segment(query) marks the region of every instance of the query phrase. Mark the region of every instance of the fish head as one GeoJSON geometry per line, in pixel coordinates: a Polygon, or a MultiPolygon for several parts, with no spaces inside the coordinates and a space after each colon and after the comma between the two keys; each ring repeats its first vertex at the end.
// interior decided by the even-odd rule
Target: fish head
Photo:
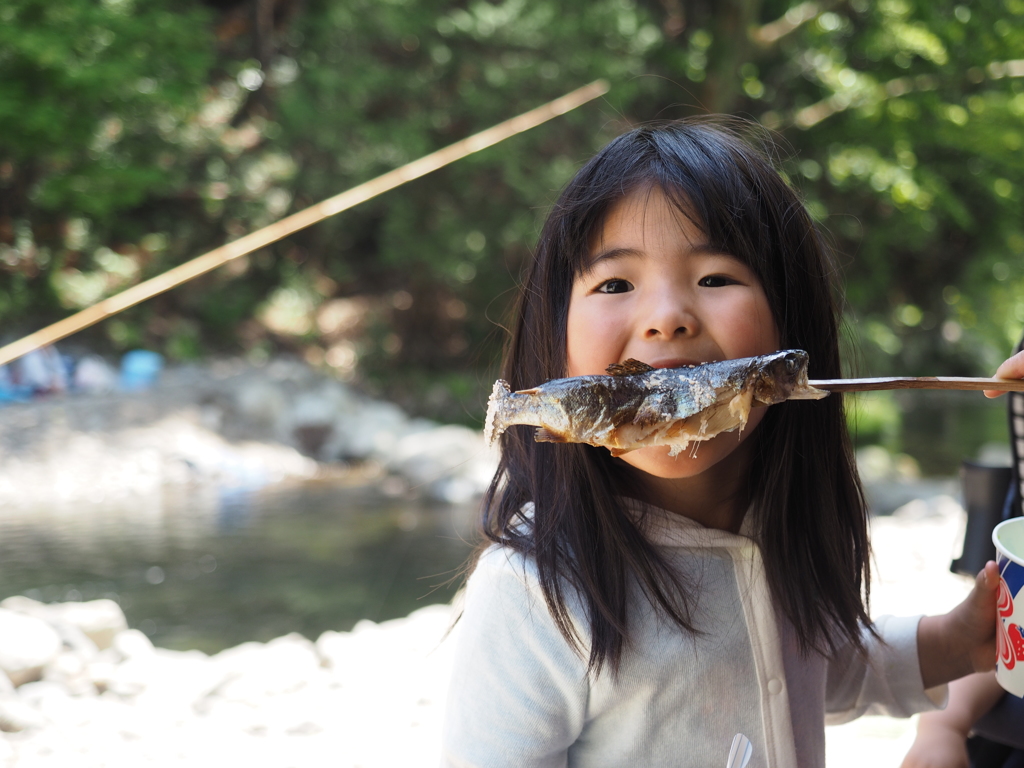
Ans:
{"type": "Polygon", "coordinates": [[[808,354],[802,350],[785,350],[758,358],[757,365],[759,369],[754,377],[754,402],[768,406],[790,399],[819,399],[829,395],[828,391],[815,388],[808,384],[808,354]]]}

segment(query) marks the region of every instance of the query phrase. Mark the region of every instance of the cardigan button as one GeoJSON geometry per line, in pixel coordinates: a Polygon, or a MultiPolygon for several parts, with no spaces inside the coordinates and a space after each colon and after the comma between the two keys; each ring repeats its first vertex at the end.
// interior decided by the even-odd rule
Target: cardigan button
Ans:
{"type": "Polygon", "coordinates": [[[768,683],[768,690],[770,694],[776,695],[782,692],[783,688],[782,682],[778,679],[772,678],[768,683]]]}

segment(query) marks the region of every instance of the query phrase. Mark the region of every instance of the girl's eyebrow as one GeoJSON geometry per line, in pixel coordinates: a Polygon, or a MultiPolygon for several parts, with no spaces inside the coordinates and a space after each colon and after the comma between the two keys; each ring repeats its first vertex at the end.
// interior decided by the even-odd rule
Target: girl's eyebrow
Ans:
{"type": "Polygon", "coordinates": [[[622,258],[641,257],[645,255],[643,251],[630,248],[613,248],[598,253],[588,259],[587,268],[591,268],[602,261],[613,260],[622,258]]]}
{"type": "MultiPolygon", "coordinates": [[[[583,271],[589,271],[602,261],[614,260],[624,258],[646,257],[646,253],[642,250],[622,247],[624,248],[611,248],[600,252],[590,258],[585,266],[583,271]]],[[[697,255],[716,255],[735,259],[736,257],[719,247],[709,243],[704,242],[690,245],[690,253],[697,255]]]]}

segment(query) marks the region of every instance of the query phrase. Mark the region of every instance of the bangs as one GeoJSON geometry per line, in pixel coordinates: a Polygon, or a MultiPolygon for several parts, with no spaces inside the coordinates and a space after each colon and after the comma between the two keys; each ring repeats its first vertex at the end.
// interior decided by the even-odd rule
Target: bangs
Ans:
{"type": "Polygon", "coordinates": [[[556,206],[556,214],[567,224],[559,250],[564,265],[574,278],[585,272],[590,263],[591,243],[600,231],[611,209],[621,200],[637,194],[649,194],[656,188],[661,190],[683,216],[701,230],[712,246],[739,259],[755,272],[766,287],[774,282],[771,267],[778,262],[778,250],[765,240],[764,215],[774,206],[765,202],[766,195],[787,208],[792,204],[782,198],[796,199],[790,189],[777,190],[778,176],[767,157],[753,148],[737,134],[722,130],[721,125],[683,124],[639,128],[612,141],[585,166],[568,185],[556,206]]]}

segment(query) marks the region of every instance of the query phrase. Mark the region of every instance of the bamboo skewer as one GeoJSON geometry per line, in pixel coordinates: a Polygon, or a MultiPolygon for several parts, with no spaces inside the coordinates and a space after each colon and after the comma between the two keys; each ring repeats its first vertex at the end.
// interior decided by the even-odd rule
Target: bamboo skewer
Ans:
{"type": "Polygon", "coordinates": [[[82,310],[75,314],[0,348],[0,366],[29,352],[57,341],[238,258],[401,185],[566,113],[606,93],[610,89],[607,81],[597,80],[548,103],[459,141],[305,209],[206,253],[82,310]]]}
{"type": "Polygon", "coordinates": [[[1024,391],[1024,380],[962,377],[885,377],[881,378],[814,380],[807,382],[813,387],[836,392],[853,392],[906,389],[994,390],[1003,391],[1024,391]]]}

